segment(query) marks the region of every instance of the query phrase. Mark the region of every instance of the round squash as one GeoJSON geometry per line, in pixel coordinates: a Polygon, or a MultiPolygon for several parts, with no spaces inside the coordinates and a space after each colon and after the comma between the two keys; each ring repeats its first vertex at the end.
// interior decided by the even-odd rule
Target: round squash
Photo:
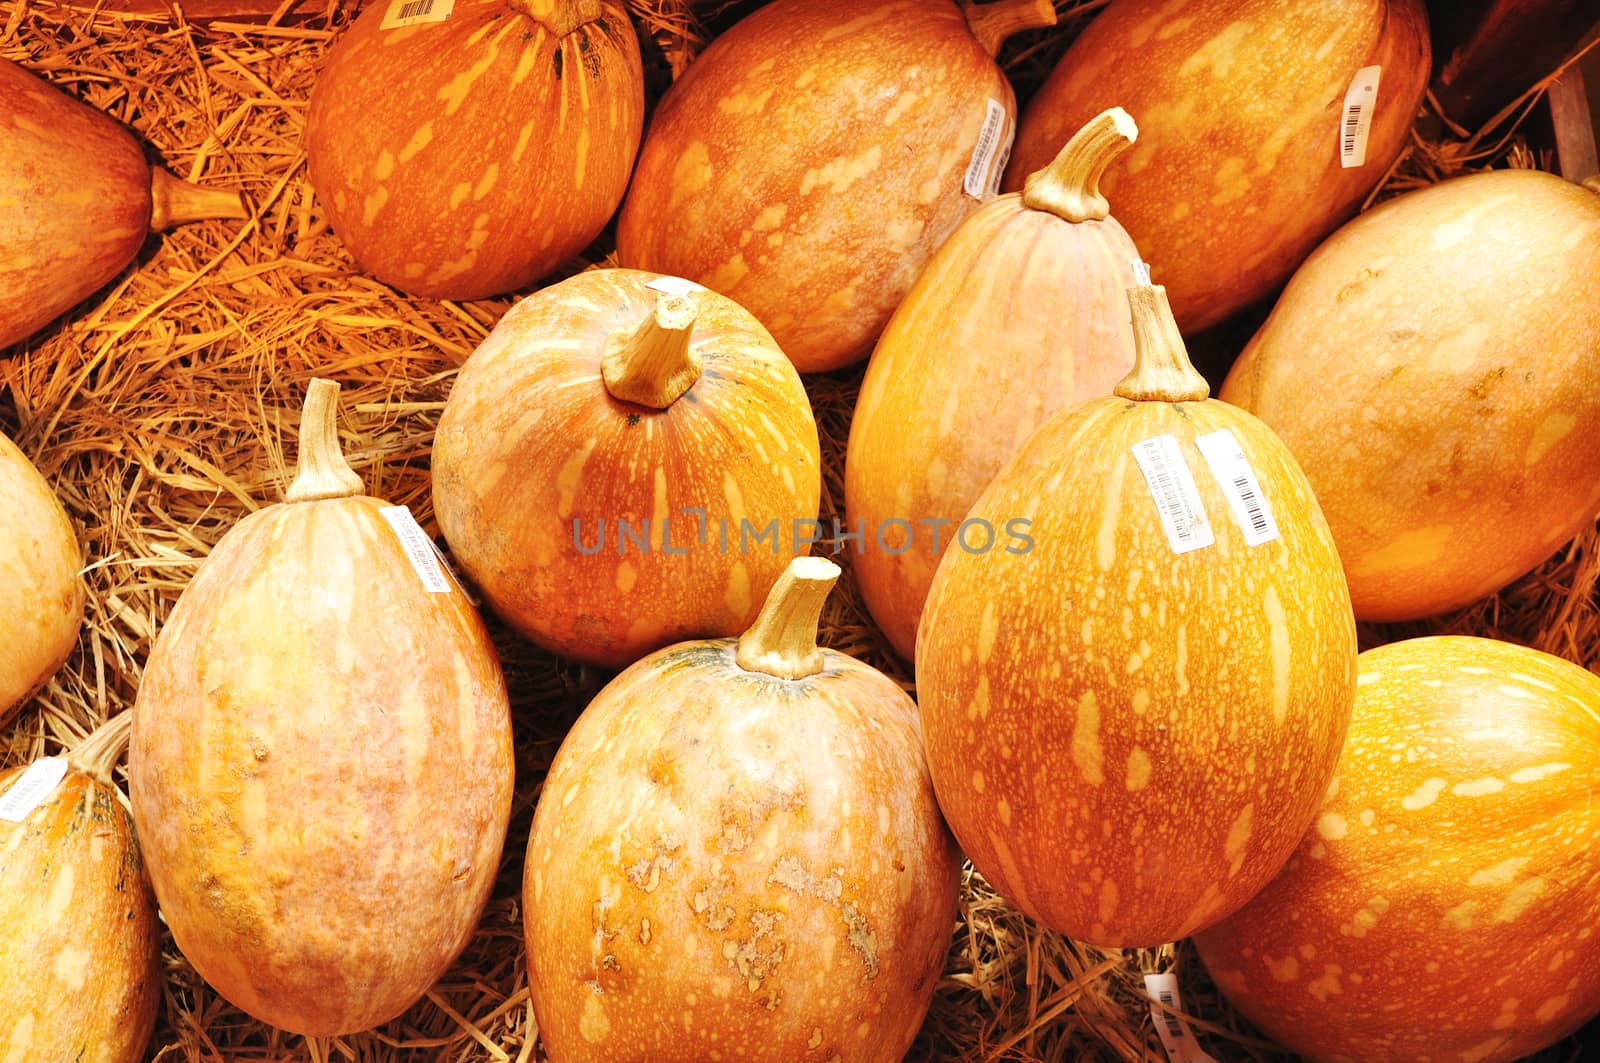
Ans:
{"type": "Polygon", "coordinates": [[[846,506],[852,526],[860,522],[867,546],[852,563],[866,605],[899,654],[911,658],[923,605],[940,558],[970,507],[1006,461],[1046,418],[1060,409],[1110,392],[1134,364],[1126,292],[1140,255],[1098,192],[1099,176],[1138,136],[1133,120],[1119,108],[1106,112],[1077,133],[1050,165],[1032,175],[1025,193],[1001,196],[967,219],[940,248],[889,322],[871,358],[852,421],[845,472],[846,506]]]}
{"type": "Polygon", "coordinates": [[[74,528],[56,494],[25,455],[5,436],[0,433],[0,512],[6,516],[0,527],[0,586],[6,588],[8,605],[0,614],[0,725],[4,724],[18,707],[60,668],[76,643],[84,612],[85,588],[81,574],[82,556],[74,528]]]}
{"type": "Polygon", "coordinates": [[[1120,104],[1139,118],[1141,139],[1106,185],[1120,220],[1150,262],[1154,278],[1169,289],[1174,314],[1185,333],[1205,327],[1270,294],[1330,231],[1353,214],[1404,148],[1429,77],[1431,57],[1423,0],[1153,0],[1116,0],[1094,19],[1061,59],[1024,114],[1006,185],[1011,189],[1053,156],[1064,137],[1104,107],[1120,104]],[[1348,96],[1361,100],[1370,123],[1363,163],[1346,167],[1341,160],[1348,96]],[[1356,75],[1370,67],[1380,68],[1375,93],[1361,93],[1356,75]]]}
{"type": "MultiPolygon", "coordinates": [[[[19,821],[0,814],[0,1016],[0,1060],[93,1060],[102,1063],[136,1063],[144,1058],[162,995],[158,914],[129,815],[112,778],[112,769],[126,747],[130,714],[124,713],[96,731],[69,754],[59,781],[32,805],[19,821]]],[[[12,790],[26,784],[30,797],[40,792],[26,778],[33,767],[0,772],[0,809],[18,796],[12,790]]]]}
{"type": "Polygon", "coordinates": [[[637,40],[623,0],[456,0],[446,21],[424,20],[385,28],[398,5],[387,0],[370,4],[335,43],[311,93],[305,142],[310,180],[330,223],[364,271],[410,294],[446,299],[477,299],[522,288],[578,254],[601,232],[621,201],[641,138],[644,106],[642,65],[637,40]]]}
{"type": "Polygon", "coordinates": [[[1316,822],[1281,875],[1233,917],[1196,938],[1199,952],[1220,989],[1252,1022],[1309,1059],[1342,1063],[1495,1063],[1523,1058],[1560,1039],[1600,1011],[1600,938],[1592,933],[1600,914],[1600,809],[1592,802],[1600,772],[1600,678],[1574,664],[1534,650],[1481,638],[1445,636],[1409,640],[1369,650],[1358,661],[1359,689],[1346,745],[1316,822]]]}
{"type": "Polygon", "coordinates": [[[1131,288],[1138,363],[1114,394],[1056,414],[1022,447],[975,503],[969,517],[1002,529],[1019,522],[1030,543],[946,551],[930,591],[915,652],[918,689],[931,775],[945,816],[974,865],[1013,904],[1043,924],[1077,939],[1107,947],[1150,946],[1182,938],[1236,910],[1277,872],[1307,829],[1336,761],[1354,697],[1355,626],[1334,545],[1309,487],[1286,448],[1255,418],[1207,397],[1207,383],[1191,367],[1160,287],[1131,288]]]}
{"type": "Polygon", "coordinates": [[[298,472],[282,503],[257,510],[227,532],[199,567],[153,645],[135,703],[130,759],[131,807],[163,914],[183,955],[223,997],[259,1020],[298,1034],[329,1036],[364,1030],[402,1013],[436,981],[467,943],[496,877],[510,811],[513,771],[508,697],[496,657],[478,614],[435,559],[431,543],[403,509],[360,494],[361,482],[339,453],[335,424],[337,384],[313,380],[304,411],[298,472]]]}
{"type": "Polygon", "coordinates": [[[1457,178],[1398,197],[1367,212],[1331,237],[1302,267],[1224,382],[1221,397],[1254,412],[1277,431],[1299,460],[1322,502],[1345,566],[1356,614],[1361,620],[1403,620],[1441,613],[1489,595],[1540,563],[1600,513],[1600,260],[1600,193],[1538,171],[1498,171],[1457,178]]]}
{"type": "Polygon", "coordinates": [[[541,1038],[554,1063],[689,1063],[720,1058],[766,1063],[800,1060],[898,1063],[912,1043],[930,1003],[954,925],[960,857],[940,817],[923,761],[915,705],[896,683],[853,657],[816,646],[818,615],[840,569],[826,558],[794,558],[755,623],[741,638],[679,643],[636,663],[596,696],[562,744],[544,785],[529,842],[523,891],[530,990],[541,1038]]]}
{"type": "Polygon", "coordinates": [[[1050,0],[1006,0],[958,7],[952,0],[868,0],[853,4],[773,0],[718,37],[668,91],[654,115],[616,231],[620,264],[688,277],[738,301],[767,326],[802,373],[838,368],[863,357],[934,251],[998,181],[1015,124],[1014,93],[992,58],[1006,35],[1055,22],[1050,0]]]}
{"type": "Polygon", "coordinates": [[[148,233],[207,218],[240,218],[246,216],[236,193],[191,185],[148,163],[137,139],[114,119],[75,99],[11,61],[0,59],[0,202],[6,206],[0,212],[0,349],[22,340],[107,283],[133,261],[148,233]]]}
{"type": "Polygon", "coordinates": [[[439,423],[431,459],[436,517],[456,559],[497,614],[528,638],[559,654],[616,670],[682,638],[734,635],[748,625],[792,554],[805,554],[814,535],[821,490],[819,442],[808,398],[794,369],[757,320],[729,299],[674,279],[631,270],[593,270],[543,290],[514,305],[462,367],[439,423]]]}

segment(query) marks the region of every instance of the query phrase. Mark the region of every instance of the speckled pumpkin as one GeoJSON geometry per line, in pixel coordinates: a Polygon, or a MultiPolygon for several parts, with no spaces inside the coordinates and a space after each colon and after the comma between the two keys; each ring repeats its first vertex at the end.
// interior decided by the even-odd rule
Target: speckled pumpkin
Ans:
{"type": "Polygon", "coordinates": [[[761,1063],[898,1063],[909,1048],[929,1005],[953,930],[960,857],[941,819],[925,772],[915,706],[895,682],[849,656],[816,647],[818,614],[840,570],[826,558],[795,558],[754,625],[741,638],[680,643],[638,662],[598,694],[561,745],[544,786],[530,837],[523,892],[530,989],[542,1042],[554,1063],[692,1063],[719,1058],[761,1063]]]}
{"type": "Polygon", "coordinates": [[[1593,799],[1600,777],[1600,678],[1573,663],[1530,649],[1481,638],[1447,636],[1409,640],[1370,650],[1359,657],[1359,688],[1346,746],[1315,823],[1282,873],[1236,915],[1197,938],[1196,945],[1216,983],[1250,1020],[1306,1058],[1333,1063],[1497,1063],[1524,1058],[1567,1035],[1600,1011],[1600,935],[1600,811],[1593,799]]]}
{"type": "Polygon", "coordinates": [[[1345,566],[1358,619],[1404,620],[1440,613],[1486,597],[1539,564],[1600,513],[1600,251],[1600,182],[1592,190],[1539,171],[1499,171],[1457,178],[1395,198],[1363,214],[1329,239],[1300,269],[1223,384],[1221,398],[1250,410],[1274,428],[1294,452],[1322,502],[1345,566]]]}
{"type": "Polygon", "coordinates": [[[759,322],[728,298],[637,270],[593,270],[541,291],[514,306],[462,367],[439,423],[432,458],[434,506],[453,555],[497,614],[530,639],[561,655],[618,669],[661,647],[687,638],[734,635],[748,625],[791,556],[808,551],[820,498],[820,457],[816,425],[799,376],[759,322]]]}
{"type": "MultiPolygon", "coordinates": [[[[161,998],[160,925],[131,819],[111,778],[112,768],[126,746],[129,716],[125,713],[97,731],[67,756],[67,771],[57,786],[18,823],[0,817],[0,1017],[0,1058],[9,1061],[56,1060],[101,1063],[136,1063],[144,1058],[161,998]]],[[[19,782],[26,768],[0,772],[0,800],[19,782]]]]}
{"type": "Polygon", "coordinates": [[[1257,419],[1207,396],[1207,384],[1191,367],[1160,288],[1131,289],[1138,363],[1111,397],[1092,400],[1048,420],[992,482],[969,514],[998,528],[1023,519],[1033,546],[947,551],[932,585],[916,648],[916,673],[930,768],[942,810],[973,864],[1012,903],[1042,923],[1081,941],[1116,947],[1157,945],[1189,935],[1238,909],[1278,871],[1310,824],[1339,753],[1354,694],[1356,641],[1349,599],[1331,537],[1310,489],[1287,449],[1257,419]],[[1150,453],[1164,436],[1172,449],[1158,462],[1150,453]],[[1202,444],[1220,458],[1215,476],[1202,444]],[[1187,469],[1193,492],[1178,488],[1187,469]]]}
{"type": "Polygon", "coordinates": [[[1097,191],[1100,176],[1115,157],[1132,144],[1138,131],[1127,113],[1115,108],[1081,130],[1050,165],[1034,174],[1025,193],[998,197],[967,219],[941,247],[891,319],[871,358],[852,421],[845,472],[846,505],[851,525],[861,521],[868,547],[853,560],[853,570],[871,614],[903,658],[912,657],[922,608],[940,558],[978,496],[1015,450],[1054,412],[1078,402],[1107,395],[1134,363],[1126,293],[1140,255],[1097,191]]]}
{"type": "Polygon", "coordinates": [[[622,265],[685,276],[739,301],[767,326],[802,373],[836,368],[863,358],[933,252],[999,179],[1015,125],[1014,92],[992,58],[1003,40],[1016,30],[1054,24],[1050,0],[998,0],[993,4],[959,6],[949,0],[869,0],[848,4],[777,0],[759,8],[713,41],[669,90],[655,113],[617,227],[618,256],[622,265]]]}
{"type": "Polygon", "coordinates": [[[1105,106],[1122,105],[1139,120],[1141,140],[1105,184],[1120,220],[1151,264],[1154,280],[1168,288],[1174,313],[1185,332],[1203,328],[1270,294],[1330,231],[1354,213],[1405,146],[1429,76],[1431,59],[1425,8],[1421,0],[1114,0],[1077,38],[1031,102],[1023,118],[1005,187],[1014,188],[1055,154],[1065,137],[1105,106]],[[1346,98],[1359,69],[1381,67],[1363,164],[1347,167],[1340,162],[1346,98]]]}
{"type": "Polygon", "coordinates": [[[513,771],[508,698],[499,665],[481,621],[463,592],[436,565],[432,545],[418,530],[404,543],[387,504],[367,495],[339,452],[335,427],[336,384],[316,379],[308,394],[296,476],[283,503],[257,510],[226,533],[203,562],[157,636],[136,698],[130,755],[130,798],[156,895],[178,948],[220,995],[259,1020],[292,1032],[323,1037],[359,1031],[391,1019],[415,1002],[447,969],[471,935],[496,876],[510,811],[513,771]]]}
{"type": "Polygon", "coordinates": [[[387,0],[370,4],[335,43],[312,91],[305,140],[310,179],[329,221],[363,269],[409,294],[469,300],[519,289],[576,255],[599,234],[621,201],[643,130],[643,77],[637,37],[622,0],[455,0],[447,21],[427,20],[384,28],[395,5],[387,0]]]}

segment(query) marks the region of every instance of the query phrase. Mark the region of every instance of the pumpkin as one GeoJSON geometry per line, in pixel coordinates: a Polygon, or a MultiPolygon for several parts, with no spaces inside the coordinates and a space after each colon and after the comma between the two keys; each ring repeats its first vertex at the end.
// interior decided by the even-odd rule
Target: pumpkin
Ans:
{"type": "Polygon", "coordinates": [[[326,1037],[366,1029],[403,1012],[437,980],[468,941],[496,877],[509,817],[513,770],[507,691],[485,628],[467,598],[439,566],[430,543],[405,510],[361,494],[361,481],[340,455],[335,426],[337,384],[314,379],[304,408],[298,472],[282,503],[257,510],[227,532],[198,569],[153,644],[134,705],[129,796],[157,898],[177,946],[218,993],[251,1016],[291,1032],[326,1037]]]}
{"type": "Polygon", "coordinates": [[[236,193],[193,185],[147,163],[140,142],[114,119],[66,94],[12,61],[0,59],[0,202],[6,205],[0,213],[0,349],[22,340],[107,283],[133,261],[148,233],[207,218],[240,218],[246,216],[236,193]]]}
{"type": "Polygon", "coordinates": [[[158,916],[129,815],[111,773],[127,744],[129,715],[124,713],[96,731],[68,755],[0,773],[0,1016],[0,1060],[93,1060],[105,1063],[136,1063],[144,1058],[162,994],[158,916]]]}
{"type": "Polygon", "coordinates": [[[1600,678],[1573,663],[1523,647],[1472,636],[1438,636],[1398,642],[1367,651],[1359,659],[1359,690],[1345,748],[1315,823],[1282,873],[1237,914],[1196,938],[1199,953],[1220,988],[1240,1011],[1274,1037],[1310,1059],[1348,1063],[1459,1061],[1493,1063],[1531,1056],[1600,1012],[1600,991],[1591,974],[1600,964],[1600,942],[1591,931],[1600,915],[1600,814],[1591,801],[1600,773],[1600,678]]]}
{"type": "Polygon", "coordinates": [[[335,43],[311,93],[305,138],[309,177],[330,224],[365,271],[410,294],[447,299],[475,299],[522,288],[576,255],[601,232],[623,196],[643,128],[643,74],[637,40],[623,0],[455,0],[444,21],[430,15],[389,25],[409,4],[388,0],[369,5],[335,43]]]}
{"type": "Polygon", "coordinates": [[[748,625],[789,559],[819,538],[820,458],[816,425],[799,376],[759,322],[731,300],[675,279],[633,270],[594,270],[546,288],[514,305],[462,367],[440,420],[432,454],[433,502],[454,558],[496,613],[523,635],[555,653],[616,670],[684,638],[733,635],[748,625]]]}
{"type": "Polygon", "coordinates": [[[1015,125],[1014,92],[992,58],[1005,37],[1021,29],[1052,25],[1056,16],[1049,0],[1009,0],[959,6],[951,0],[873,0],[849,5],[777,0],[758,9],[714,40],[667,92],[654,115],[616,231],[620,264],[687,277],[736,300],[766,325],[802,373],[829,370],[860,360],[937,247],[997,184],[1015,125]]]}
{"type": "Polygon", "coordinates": [[[678,1063],[723,1058],[751,1061],[898,1061],[910,1047],[930,1003],[954,925],[960,857],[939,815],[923,762],[915,705],[895,682],[850,656],[816,646],[819,613],[840,569],[826,558],[794,558],[755,622],[740,638],[694,641],[668,647],[635,664],[599,693],[564,740],[542,789],[529,842],[523,893],[530,992],[543,1044],[554,1063],[678,1063]]]}
{"type": "Polygon", "coordinates": [[[1403,620],[1441,613],[1489,595],[1539,564],[1600,513],[1600,319],[1593,311],[1600,289],[1600,194],[1541,171],[1499,171],[1457,178],[1389,200],[1342,228],[1302,266],[1223,384],[1221,398],[1249,409],[1273,427],[1296,455],[1322,502],[1345,565],[1357,617],[1363,620],[1403,620]]]}
{"type": "Polygon", "coordinates": [[[8,606],[0,616],[0,724],[4,724],[18,707],[60,668],[76,643],[84,612],[85,588],[81,574],[82,556],[72,523],[49,484],[10,439],[0,433],[0,512],[6,515],[0,530],[0,585],[7,589],[8,606]]]}
{"type": "Polygon", "coordinates": [[[1008,458],[1051,413],[1090,398],[1108,395],[1134,363],[1126,293],[1140,255],[1098,192],[1099,176],[1138,136],[1133,120],[1119,108],[1104,113],[1076,134],[1051,164],[1033,175],[1026,192],[998,197],[966,220],[939,249],[889,322],[872,355],[851,425],[845,472],[846,511],[865,536],[853,568],[869,611],[902,657],[912,657],[920,614],[940,557],[973,503],[1008,458]]]}
{"type": "Polygon", "coordinates": [[[930,769],[942,811],[974,865],[1002,895],[1035,920],[1076,939],[1107,947],[1149,946],[1183,938],[1236,910],[1280,869],[1309,825],[1331,774],[1352,707],[1356,645],[1354,624],[1337,554],[1310,488],[1285,447],[1255,418],[1215,400],[1189,362],[1161,287],[1130,289],[1137,361],[1113,394],[1058,413],[1023,445],[976,502],[967,519],[1014,531],[1019,543],[967,532],[961,549],[947,550],[932,584],[916,646],[916,674],[930,769]]]}
{"type": "Polygon", "coordinates": [[[1024,113],[1005,187],[1013,188],[1055,153],[1064,136],[1107,105],[1120,104],[1139,118],[1141,140],[1105,184],[1122,223],[1150,262],[1154,278],[1169,289],[1173,310],[1184,332],[1201,329],[1272,293],[1329,232],[1355,212],[1404,149],[1429,77],[1431,57],[1424,0],[1116,0],[1093,20],[1060,60],[1024,113]],[[1345,165],[1344,141],[1369,121],[1360,165],[1345,165]],[[1347,99],[1360,107],[1355,126],[1348,125],[1347,99]],[[1379,68],[1374,92],[1364,92],[1369,71],[1379,68]]]}

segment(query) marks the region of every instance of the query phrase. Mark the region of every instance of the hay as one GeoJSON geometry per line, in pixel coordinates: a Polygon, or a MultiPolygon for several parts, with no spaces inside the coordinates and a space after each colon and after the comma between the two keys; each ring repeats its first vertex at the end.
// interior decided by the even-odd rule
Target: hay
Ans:
{"type": "MultiPolygon", "coordinates": [[[[427,452],[453,373],[512,300],[458,304],[406,298],[357,273],[312,200],[298,146],[309,88],[340,17],[336,3],[292,25],[209,23],[62,8],[28,0],[0,1],[0,56],[22,62],[136,129],[170,170],[195,181],[243,189],[252,216],[244,222],[204,222],[149,241],[136,266],[0,366],[0,425],[42,469],[83,531],[91,599],[80,649],[0,738],[0,768],[61,749],[131,704],[151,641],[201,558],[244,513],[279,499],[289,476],[284,452],[308,378],[324,374],[343,384],[342,442],[372,493],[406,505],[432,530],[427,452]]],[[[540,782],[565,730],[605,677],[538,652],[491,621],[518,720],[516,805],[497,888],[468,950],[421,1003],[377,1032],[309,1041],[255,1023],[216,996],[168,942],[165,999],[150,1056],[162,1060],[519,1060],[537,1059],[521,942],[519,894],[523,853],[540,782]]],[[[1225,1063],[1283,1058],[1244,1027],[1210,986],[1187,946],[1124,952],[1097,950],[1036,929],[969,872],[947,967],[912,1060],[1142,1060],[1163,1058],[1142,994],[1142,971],[1175,968],[1207,1049],[1225,1063]]],[[[1600,667],[1600,537],[1591,532],[1501,595],[1434,623],[1363,629],[1368,644],[1432,630],[1499,635],[1600,667]]],[[[654,92],[749,1],[629,0],[643,29],[654,92]]],[[[1426,121],[1386,186],[1386,194],[1474,166],[1535,161],[1516,137],[1514,115],[1506,128],[1477,140],[1426,121]]],[[[809,379],[827,467],[823,522],[842,516],[842,458],[861,368],[809,379]]],[[[846,574],[823,616],[826,643],[871,662],[910,687],[910,673],[867,619],[844,553],[846,574]]],[[[1084,17],[1105,2],[1061,2],[1065,31],[1016,40],[1002,56],[1026,99],[1084,17]]],[[[583,261],[599,261],[608,249],[602,240],[583,261]]]]}

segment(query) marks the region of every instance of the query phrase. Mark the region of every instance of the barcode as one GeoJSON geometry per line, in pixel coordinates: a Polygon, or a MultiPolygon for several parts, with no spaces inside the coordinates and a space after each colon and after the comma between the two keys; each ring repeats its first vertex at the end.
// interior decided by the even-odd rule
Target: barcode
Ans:
{"type": "Polygon", "coordinates": [[[1218,487],[1228,499],[1230,510],[1248,546],[1255,547],[1279,538],[1279,534],[1267,499],[1262,495],[1259,483],[1236,438],[1229,429],[1222,430],[1195,438],[1195,443],[1205,459],[1218,487]]]}
{"type": "Polygon", "coordinates": [[[425,589],[431,593],[447,593],[451,588],[436,555],[436,547],[422,530],[405,506],[381,508],[380,513],[390,525],[425,589]]]}
{"type": "Polygon", "coordinates": [[[391,0],[379,29],[391,29],[425,23],[442,22],[448,20],[453,10],[455,0],[391,0]]]}
{"type": "Polygon", "coordinates": [[[1267,529],[1267,521],[1255,491],[1248,478],[1240,476],[1232,481],[1245,510],[1247,518],[1252,528],[1258,533],[1264,533],[1267,529]]]}
{"type": "Polygon", "coordinates": [[[997,101],[991,98],[986,100],[986,114],[979,136],[963,180],[963,189],[970,197],[982,199],[988,189],[990,167],[1007,121],[1006,109],[997,101]]]}
{"type": "Polygon", "coordinates": [[[1197,489],[1174,436],[1169,433],[1142,441],[1132,448],[1156,507],[1161,523],[1173,550],[1180,553],[1211,545],[1214,541],[1197,489]]]}
{"type": "Polygon", "coordinates": [[[426,14],[432,10],[433,0],[410,0],[401,6],[397,18],[402,19],[408,19],[426,14]]]}
{"type": "Polygon", "coordinates": [[[1346,116],[1344,126],[1344,138],[1342,144],[1343,153],[1347,155],[1354,153],[1356,149],[1358,128],[1364,109],[1358,105],[1349,109],[1346,116]]]}
{"type": "MultiPolygon", "coordinates": [[[[1160,1016],[1170,1035],[1175,1038],[1181,1038],[1184,1032],[1182,1024],[1176,1014],[1172,1011],[1162,1011],[1160,1016]]],[[[1174,997],[1170,991],[1162,990],[1158,995],[1159,1001],[1168,1008],[1174,1007],[1174,997]]]]}
{"type": "Polygon", "coordinates": [[[1344,97],[1339,143],[1341,168],[1359,167],[1365,164],[1371,118],[1376,102],[1381,70],[1380,66],[1369,66],[1357,71],[1344,97]]]}

